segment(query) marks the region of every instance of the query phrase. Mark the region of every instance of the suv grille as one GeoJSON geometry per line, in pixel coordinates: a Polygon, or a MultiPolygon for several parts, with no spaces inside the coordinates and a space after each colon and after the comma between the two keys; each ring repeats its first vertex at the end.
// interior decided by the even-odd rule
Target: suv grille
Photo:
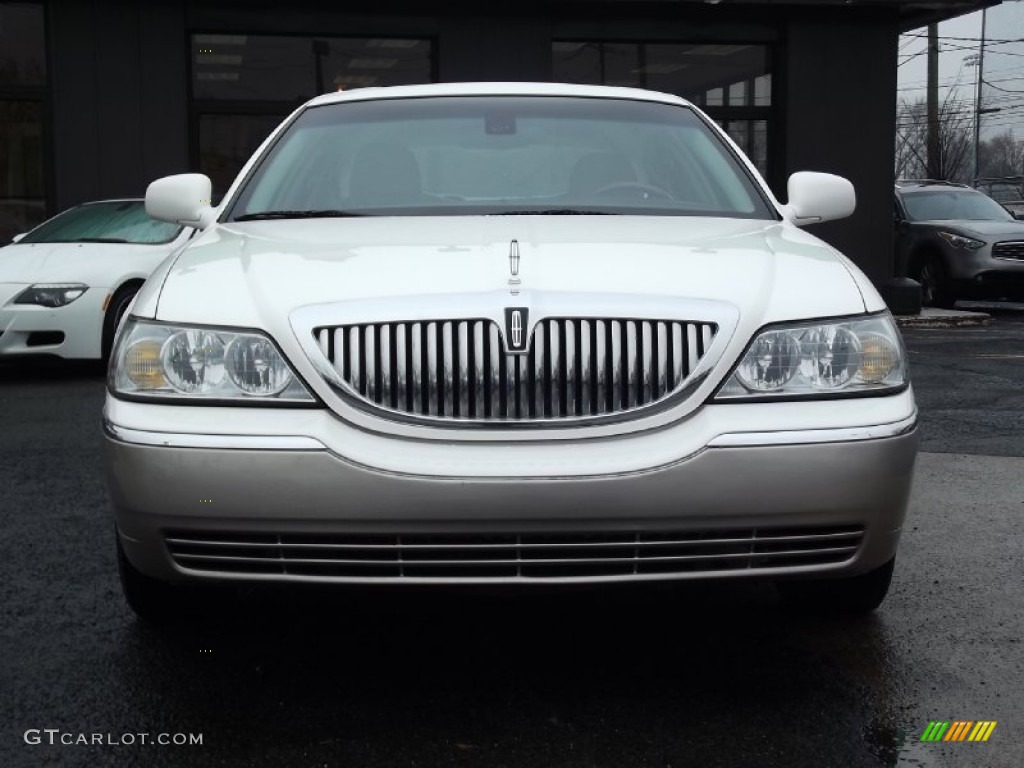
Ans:
{"type": "Polygon", "coordinates": [[[624,412],[665,399],[680,389],[700,361],[718,331],[715,324],[658,320],[559,318],[539,321],[533,332],[528,354],[506,354],[499,325],[490,320],[447,320],[349,325],[314,328],[314,335],[321,349],[346,385],[364,401],[389,411],[451,419],[486,421],[520,421],[595,416],[624,412]]]}
{"type": "Polygon", "coordinates": [[[169,532],[166,540],[173,562],[186,570],[215,573],[328,578],[335,580],[412,581],[437,578],[453,582],[523,581],[613,577],[635,578],[718,572],[762,572],[785,567],[837,564],[853,559],[863,540],[863,528],[856,525],[767,529],[741,529],[607,533],[374,535],[370,534],[260,534],[190,531],[169,532]]]}
{"type": "Polygon", "coordinates": [[[1024,260],[1024,241],[1009,241],[1005,242],[999,242],[994,245],[992,253],[995,258],[1014,260],[1024,260]]]}

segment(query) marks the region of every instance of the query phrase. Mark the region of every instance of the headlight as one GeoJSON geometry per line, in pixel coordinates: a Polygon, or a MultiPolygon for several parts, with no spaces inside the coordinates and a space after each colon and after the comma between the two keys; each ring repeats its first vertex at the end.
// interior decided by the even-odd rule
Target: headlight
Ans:
{"type": "Polygon", "coordinates": [[[211,328],[182,327],[129,320],[118,341],[109,372],[109,385],[114,393],[155,398],[179,398],[183,400],[222,400],[316,402],[268,337],[256,332],[211,328]]]}
{"type": "Polygon", "coordinates": [[[905,356],[901,338],[889,312],[875,316],[779,325],[764,330],[753,340],[716,396],[715,400],[746,399],[769,399],[781,397],[870,394],[901,389],[907,384],[905,356]]]}
{"type": "Polygon", "coordinates": [[[972,238],[948,232],[940,231],[937,235],[954,247],[959,249],[970,250],[975,250],[985,245],[984,241],[980,241],[972,238]]]}
{"type": "Polygon", "coordinates": [[[67,305],[79,298],[88,290],[88,286],[81,284],[35,284],[18,294],[13,301],[14,304],[27,304],[55,308],[67,305]]]}

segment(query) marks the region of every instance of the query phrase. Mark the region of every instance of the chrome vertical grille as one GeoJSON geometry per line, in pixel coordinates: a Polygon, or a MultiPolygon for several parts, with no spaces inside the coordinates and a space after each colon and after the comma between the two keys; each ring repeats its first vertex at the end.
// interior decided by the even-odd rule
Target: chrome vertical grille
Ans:
{"type": "Polygon", "coordinates": [[[506,354],[500,327],[491,320],[473,319],[356,324],[314,328],[313,333],[319,347],[352,394],[379,408],[400,413],[459,420],[484,421],[548,420],[622,413],[663,400],[681,388],[696,367],[717,333],[715,324],[664,320],[628,319],[554,318],[542,320],[534,327],[528,354],[506,354]]]}
{"type": "Polygon", "coordinates": [[[1024,259],[1024,241],[1006,241],[993,244],[992,254],[995,258],[1020,261],[1024,259]]]}

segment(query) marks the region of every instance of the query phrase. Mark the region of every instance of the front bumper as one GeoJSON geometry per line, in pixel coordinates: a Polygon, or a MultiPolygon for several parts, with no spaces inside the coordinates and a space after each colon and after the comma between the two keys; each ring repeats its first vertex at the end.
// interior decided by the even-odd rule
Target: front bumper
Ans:
{"type": "Polygon", "coordinates": [[[683,446],[673,460],[637,468],[625,458],[630,441],[658,441],[655,435],[632,436],[603,446],[570,444],[471,445],[465,455],[482,457],[464,473],[452,472],[452,446],[401,442],[391,448],[424,457],[437,452],[439,461],[416,473],[355,461],[309,433],[319,413],[293,414],[311,425],[306,434],[207,434],[160,431],[122,425],[112,416],[152,407],[108,402],[104,455],[119,533],[128,558],[142,572],[167,581],[232,580],[362,583],[549,583],[859,573],[881,565],[895,554],[909,497],[917,446],[913,397],[909,392],[882,400],[800,405],[811,413],[829,406],[838,414],[876,409],[899,417],[863,426],[787,430],[757,429],[719,433],[689,451],[682,437],[745,408],[750,423],[758,422],[752,409],[785,411],[786,404],[705,407],[692,420],[665,431],[683,446]],[[612,456],[619,455],[619,470],[581,474],[578,455],[610,447],[612,456]],[[546,451],[549,458],[563,457],[563,471],[525,474],[533,454],[546,451]],[[504,477],[492,470],[505,463],[504,477]]]}
{"type": "Polygon", "coordinates": [[[30,284],[0,284],[0,358],[36,355],[52,355],[70,359],[96,359],[100,358],[104,303],[108,294],[107,289],[91,287],[79,298],[65,307],[54,308],[10,303],[14,297],[30,284]]]}
{"type": "Polygon", "coordinates": [[[993,256],[993,242],[975,251],[964,251],[945,246],[950,273],[958,292],[966,296],[988,297],[992,296],[1017,295],[1024,293],[1024,260],[993,256]]]}

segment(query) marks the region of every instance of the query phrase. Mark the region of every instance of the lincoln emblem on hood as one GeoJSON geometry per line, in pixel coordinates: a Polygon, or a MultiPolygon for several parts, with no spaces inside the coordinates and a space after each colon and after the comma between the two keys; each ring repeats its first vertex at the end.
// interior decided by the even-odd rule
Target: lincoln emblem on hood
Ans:
{"type": "Polygon", "coordinates": [[[518,276],[519,272],[520,254],[518,241],[513,239],[510,244],[509,260],[511,276],[508,282],[510,288],[510,292],[514,295],[518,294],[521,281],[518,276]]]}

